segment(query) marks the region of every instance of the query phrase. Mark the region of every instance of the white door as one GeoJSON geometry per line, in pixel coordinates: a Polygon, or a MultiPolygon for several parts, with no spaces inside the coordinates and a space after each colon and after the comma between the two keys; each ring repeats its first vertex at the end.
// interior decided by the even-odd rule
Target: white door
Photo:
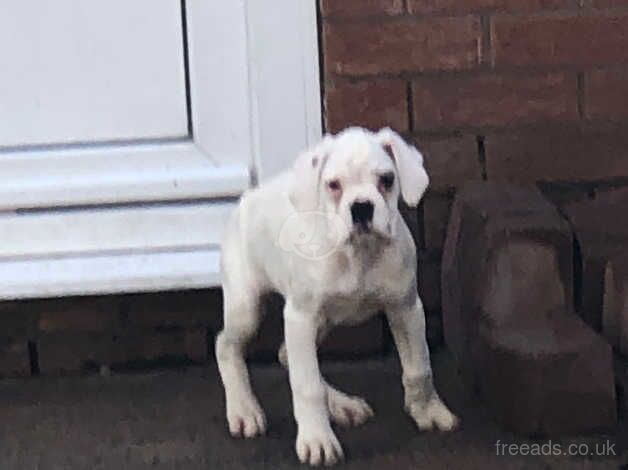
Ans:
{"type": "Polygon", "coordinates": [[[318,82],[315,0],[262,2],[258,0],[132,0],[25,0],[0,3],[0,299],[200,287],[218,285],[219,243],[224,222],[240,194],[255,180],[267,178],[288,165],[297,153],[320,137],[320,100],[318,82]]]}

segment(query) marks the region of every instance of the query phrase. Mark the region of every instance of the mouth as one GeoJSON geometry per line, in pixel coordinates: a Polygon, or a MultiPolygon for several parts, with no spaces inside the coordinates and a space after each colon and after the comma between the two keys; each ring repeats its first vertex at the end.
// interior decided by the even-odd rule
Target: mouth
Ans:
{"type": "Polygon", "coordinates": [[[356,225],[350,233],[347,242],[350,243],[355,243],[360,241],[369,240],[374,241],[389,242],[391,238],[390,234],[386,233],[376,229],[372,225],[356,225]]]}
{"type": "Polygon", "coordinates": [[[357,234],[358,235],[367,235],[375,232],[371,223],[366,223],[368,224],[355,224],[353,228],[353,233],[357,234]]]}

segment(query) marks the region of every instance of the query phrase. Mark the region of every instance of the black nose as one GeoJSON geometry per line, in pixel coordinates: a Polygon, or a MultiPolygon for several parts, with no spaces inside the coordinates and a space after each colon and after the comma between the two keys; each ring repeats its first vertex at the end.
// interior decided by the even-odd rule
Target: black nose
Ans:
{"type": "Polygon", "coordinates": [[[352,204],[350,209],[352,218],[354,224],[358,224],[366,227],[368,223],[372,221],[374,209],[373,203],[369,201],[357,201],[352,204]]]}

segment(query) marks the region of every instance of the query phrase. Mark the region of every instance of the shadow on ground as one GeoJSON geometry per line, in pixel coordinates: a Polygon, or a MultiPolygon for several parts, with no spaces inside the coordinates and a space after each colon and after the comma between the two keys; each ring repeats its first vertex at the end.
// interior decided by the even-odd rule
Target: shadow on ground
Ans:
{"type": "MultiPolygon", "coordinates": [[[[248,441],[230,439],[226,430],[223,407],[223,393],[215,367],[115,375],[110,377],[40,378],[24,381],[4,381],[0,383],[0,469],[149,469],[301,469],[293,450],[296,427],[293,421],[286,373],[275,365],[253,367],[253,381],[269,420],[268,436],[248,441]]],[[[338,434],[347,455],[347,462],[338,467],[349,469],[521,469],[628,468],[628,430],[624,420],[613,433],[570,439],[551,439],[565,451],[570,443],[586,444],[593,453],[609,440],[617,456],[527,456],[497,455],[496,442],[511,444],[544,444],[547,440],[530,441],[501,430],[461,383],[448,355],[440,351],[432,360],[442,396],[463,419],[463,427],[455,433],[418,433],[402,409],[402,395],[397,362],[392,360],[328,363],[323,368],[330,381],[344,390],[364,396],[375,409],[376,418],[360,428],[339,430],[338,434]]]]}

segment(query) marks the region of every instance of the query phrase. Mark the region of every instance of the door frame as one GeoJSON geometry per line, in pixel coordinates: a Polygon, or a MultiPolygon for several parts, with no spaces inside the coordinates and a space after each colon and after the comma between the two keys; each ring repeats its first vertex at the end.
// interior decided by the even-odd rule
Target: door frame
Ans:
{"type": "Polygon", "coordinates": [[[316,1],[275,0],[272,5],[254,0],[219,2],[189,0],[182,4],[187,34],[188,85],[191,125],[189,138],[164,141],[66,145],[37,148],[20,148],[0,153],[0,240],[20,223],[34,232],[53,233],[52,228],[66,225],[73,249],[67,252],[68,242],[52,237],[42,246],[42,239],[24,234],[24,239],[13,236],[15,246],[5,246],[6,257],[0,253],[0,299],[94,294],[219,286],[219,237],[229,210],[235,206],[237,196],[257,181],[264,180],[288,167],[298,152],[319,140],[322,134],[316,1]],[[189,224],[196,230],[207,230],[206,243],[198,244],[199,234],[182,229],[180,240],[173,239],[169,224],[197,211],[213,222],[207,225],[189,224]],[[109,246],[94,244],[99,224],[121,224],[103,227],[112,233],[127,233],[128,237],[109,246]],[[158,217],[160,209],[169,217],[158,217]],[[131,221],[137,231],[127,229],[131,221]]]}

